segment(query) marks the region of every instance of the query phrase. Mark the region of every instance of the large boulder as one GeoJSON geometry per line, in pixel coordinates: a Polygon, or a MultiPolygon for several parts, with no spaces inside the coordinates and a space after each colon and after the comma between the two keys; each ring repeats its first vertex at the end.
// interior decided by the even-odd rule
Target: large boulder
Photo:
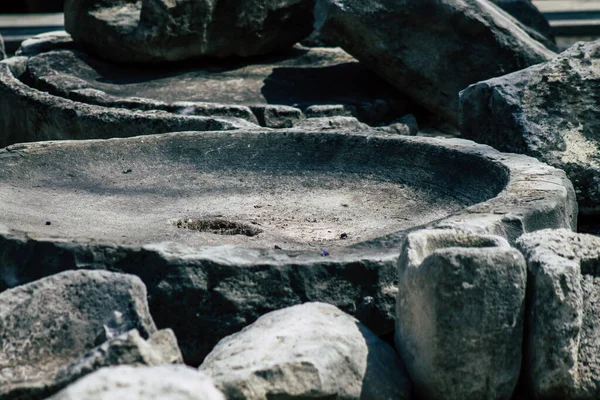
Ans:
{"type": "Polygon", "coordinates": [[[532,29],[547,38],[547,41],[543,42],[546,46],[554,50],[556,46],[554,40],[554,33],[552,28],[544,16],[532,2],[531,0],[491,0],[493,2],[524,25],[532,29]]]}
{"type": "Polygon", "coordinates": [[[525,368],[526,380],[534,398],[550,399],[600,399],[600,274],[598,267],[600,260],[600,238],[562,229],[539,231],[522,236],[516,243],[525,256],[529,272],[527,316],[528,334],[525,341],[525,368]]]}
{"type": "Polygon", "coordinates": [[[322,303],[306,303],[269,313],[263,316],[254,323],[240,332],[223,339],[207,357],[200,369],[214,379],[217,386],[231,399],[262,400],[273,399],[310,398],[379,400],[384,399],[409,399],[409,383],[405,375],[403,366],[394,349],[378,338],[354,318],[331,305],[322,303]]]}
{"type": "Polygon", "coordinates": [[[134,328],[145,338],[157,330],[148,310],[145,285],[136,276],[101,271],[68,271],[0,293],[0,383],[0,398],[42,398],[56,387],[56,377],[60,369],[77,360],[87,352],[110,337],[114,331],[127,331],[134,328]],[[115,322],[115,311],[119,317],[115,322]]]}
{"type": "Polygon", "coordinates": [[[530,36],[522,25],[496,6],[485,0],[318,0],[315,9],[316,23],[324,36],[344,49],[422,105],[454,124],[458,122],[459,92],[470,84],[521,69],[547,60],[555,54],[530,36]]]}
{"type": "Polygon", "coordinates": [[[526,276],[525,262],[521,254],[500,237],[470,234],[449,230],[422,230],[407,235],[399,260],[399,279],[396,326],[396,346],[419,398],[453,400],[510,399],[517,384],[521,365],[526,276]]]}
{"type": "Polygon", "coordinates": [[[110,368],[104,368],[79,380],[75,383],[48,399],[49,400],[99,400],[116,399],[139,400],[225,400],[223,394],[218,390],[207,376],[189,367],[183,366],[165,366],[143,367],[119,366],[110,368]]]}
{"type": "Polygon", "coordinates": [[[461,92],[461,131],[464,136],[493,146],[503,151],[523,153],[536,157],[542,161],[564,170],[574,185],[580,207],[588,210],[600,207],[600,163],[598,157],[598,138],[597,133],[600,129],[600,104],[597,93],[600,89],[600,41],[587,43],[578,43],[549,62],[531,67],[521,71],[475,84],[461,92]]]}
{"type": "Polygon", "coordinates": [[[65,27],[77,42],[83,43],[110,60],[124,62],[156,62],[182,60],[200,56],[250,56],[264,54],[289,47],[310,34],[312,29],[314,0],[263,0],[241,1],[209,0],[181,0],[177,1],[157,0],[65,0],[65,27]]]}

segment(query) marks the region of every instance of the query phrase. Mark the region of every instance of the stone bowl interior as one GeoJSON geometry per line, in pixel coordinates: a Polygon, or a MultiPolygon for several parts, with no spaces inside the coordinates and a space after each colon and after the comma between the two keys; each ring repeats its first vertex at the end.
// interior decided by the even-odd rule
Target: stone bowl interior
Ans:
{"type": "Polygon", "coordinates": [[[510,174],[504,165],[477,154],[463,151],[460,146],[444,145],[444,140],[369,134],[235,131],[182,133],[104,140],[47,142],[11,146],[0,152],[0,202],[3,206],[2,224],[35,237],[77,239],[109,243],[140,245],[171,240],[190,246],[231,244],[236,246],[290,250],[340,249],[439,220],[464,208],[494,197],[508,184],[510,174]]]}

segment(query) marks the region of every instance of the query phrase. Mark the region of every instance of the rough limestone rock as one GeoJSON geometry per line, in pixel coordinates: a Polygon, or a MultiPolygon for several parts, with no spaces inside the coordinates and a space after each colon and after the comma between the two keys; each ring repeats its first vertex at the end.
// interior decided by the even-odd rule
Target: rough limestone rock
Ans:
{"type": "Polygon", "coordinates": [[[318,0],[315,8],[316,22],[323,35],[344,49],[422,105],[453,123],[458,123],[458,92],[470,84],[518,70],[547,60],[555,54],[527,34],[522,25],[493,4],[484,0],[318,0]]]}
{"type": "Polygon", "coordinates": [[[596,96],[600,88],[600,41],[587,43],[578,43],[548,62],[511,74],[472,85],[461,93],[461,132],[466,137],[489,144],[503,151],[524,153],[536,157],[542,161],[564,170],[573,182],[580,207],[586,209],[597,209],[600,205],[600,168],[598,131],[600,127],[600,104],[596,96]]]}
{"type": "Polygon", "coordinates": [[[521,352],[525,303],[526,265],[521,254],[500,237],[469,234],[448,230],[423,230],[409,234],[404,242],[399,262],[399,280],[396,325],[396,346],[414,385],[416,394],[423,399],[473,400],[486,399],[510,399],[518,381],[522,356],[521,352]]]}
{"type": "Polygon", "coordinates": [[[182,60],[200,56],[253,56],[287,48],[310,34],[312,30],[314,0],[260,0],[242,1],[208,0],[180,0],[175,2],[167,0],[65,0],[65,27],[75,41],[85,44],[106,58],[121,62],[156,62],[182,60]]]}
{"type": "Polygon", "coordinates": [[[556,45],[554,39],[554,34],[552,28],[544,16],[532,2],[531,0],[491,0],[493,2],[527,27],[532,29],[547,38],[547,41],[541,41],[549,48],[556,51],[556,45]]]}
{"type": "Polygon", "coordinates": [[[148,310],[145,285],[136,276],[99,271],[68,271],[21,286],[0,293],[0,341],[2,350],[0,354],[0,398],[43,398],[53,386],[59,370],[80,358],[88,351],[105,341],[111,334],[111,329],[124,330],[137,329],[143,338],[157,331],[148,310]],[[115,322],[115,312],[121,313],[115,322]]]}
{"type": "Polygon", "coordinates": [[[146,366],[183,363],[182,355],[177,345],[177,341],[172,330],[166,329],[152,334],[147,341],[142,338],[137,330],[132,330],[111,339],[87,353],[81,358],[59,370],[52,385],[48,386],[48,392],[57,391],[72,382],[103,367],[123,365],[146,365],[146,366]]]}
{"type": "Polygon", "coordinates": [[[332,305],[321,303],[307,303],[268,313],[254,323],[240,332],[223,339],[207,357],[200,369],[214,379],[217,386],[231,399],[263,400],[281,398],[374,399],[408,399],[410,387],[402,363],[393,349],[356,320],[332,305]]]}
{"type": "Polygon", "coordinates": [[[49,400],[101,400],[116,399],[139,400],[225,400],[223,394],[218,390],[207,376],[189,367],[183,366],[163,366],[143,367],[119,366],[110,368],[104,368],[79,380],[75,383],[48,399],[49,400]]]}
{"type": "Polygon", "coordinates": [[[528,385],[534,398],[553,399],[596,399],[600,397],[600,277],[598,266],[600,262],[600,238],[562,229],[539,231],[522,236],[516,244],[526,257],[529,274],[528,284],[530,292],[527,317],[528,333],[525,343],[525,370],[528,385]]]}

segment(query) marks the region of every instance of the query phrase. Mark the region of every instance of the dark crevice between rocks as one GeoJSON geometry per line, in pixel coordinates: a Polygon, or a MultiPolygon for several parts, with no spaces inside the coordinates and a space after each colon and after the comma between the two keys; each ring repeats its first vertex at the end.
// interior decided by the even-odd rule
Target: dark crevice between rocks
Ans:
{"type": "Polygon", "coordinates": [[[580,210],[578,217],[578,221],[577,225],[578,227],[577,232],[591,234],[596,236],[600,236],[600,210],[596,211],[584,211],[580,210]]]}
{"type": "Polygon", "coordinates": [[[229,221],[222,219],[179,219],[174,222],[174,225],[178,228],[183,228],[196,231],[205,232],[222,235],[243,235],[251,237],[255,236],[263,232],[261,229],[237,222],[229,221]]]}

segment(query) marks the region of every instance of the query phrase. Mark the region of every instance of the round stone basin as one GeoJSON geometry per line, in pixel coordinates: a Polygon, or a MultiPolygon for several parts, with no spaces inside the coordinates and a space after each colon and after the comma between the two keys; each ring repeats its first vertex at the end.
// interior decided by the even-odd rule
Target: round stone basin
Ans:
{"type": "Polygon", "coordinates": [[[326,249],[331,254],[356,244],[375,243],[376,239],[441,219],[471,205],[495,196],[507,184],[508,174],[503,168],[469,154],[460,154],[433,141],[408,141],[396,137],[292,132],[234,133],[184,133],[100,141],[54,142],[11,147],[3,156],[0,177],[0,200],[4,210],[1,222],[13,229],[40,236],[95,240],[99,242],[138,245],[167,241],[193,246],[230,244],[236,246],[291,250],[326,249]]]}

